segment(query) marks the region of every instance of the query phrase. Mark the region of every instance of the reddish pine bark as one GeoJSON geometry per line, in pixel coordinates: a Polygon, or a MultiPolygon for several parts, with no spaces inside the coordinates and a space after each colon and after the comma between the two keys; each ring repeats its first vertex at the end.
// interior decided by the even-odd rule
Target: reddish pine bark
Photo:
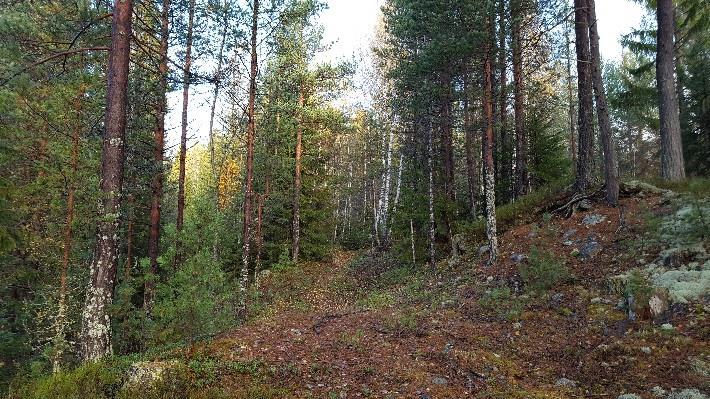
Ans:
{"type": "Polygon", "coordinates": [[[164,176],[163,171],[163,160],[165,129],[166,99],[168,70],[169,11],[170,7],[170,0],[162,0],[160,50],[158,98],[155,111],[156,119],[156,125],[154,129],[154,166],[155,170],[151,185],[151,197],[150,226],[148,246],[148,251],[150,262],[150,270],[151,278],[146,280],[144,290],[144,310],[150,315],[155,292],[155,279],[158,273],[158,262],[161,227],[161,207],[164,176]]]}
{"type": "Polygon", "coordinates": [[[90,266],[90,276],[82,318],[82,329],[81,350],[84,361],[96,361],[111,354],[111,327],[108,309],[113,299],[117,266],[119,219],[124,160],[124,144],[126,125],[127,92],[133,5],[131,0],[117,1],[114,7],[111,38],[111,48],[108,67],[107,104],[105,118],[105,132],[103,140],[101,180],[102,200],[99,213],[98,231],[93,260],[90,266]]]}
{"type": "Polygon", "coordinates": [[[242,267],[240,283],[240,311],[243,315],[246,311],[246,295],[248,280],[252,216],[253,188],[253,165],[255,136],[256,132],[255,113],[257,69],[258,64],[257,53],[257,42],[259,7],[259,0],[253,0],[251,38],[251,53],[249,98],[247,112],[248,121],[246,147],[246,164],[244,198],[243,209],[244,213],[243,220],[243,242],[242,267]]]}

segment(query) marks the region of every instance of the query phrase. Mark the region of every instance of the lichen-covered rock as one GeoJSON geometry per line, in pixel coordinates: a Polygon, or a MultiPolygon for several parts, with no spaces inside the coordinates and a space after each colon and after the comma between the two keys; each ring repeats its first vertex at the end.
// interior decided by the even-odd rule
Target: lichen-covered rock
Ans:
{"type": "Polygon", "coordinates": [[[146,361],[134,363],[131,367],[128,374],[128,378],[126,382],[125,388],[130,388],[144,386],[151,386],[163,379],[167,371],[173,369],[179,365],[178,361],[146,361]]]}
{"type": "Polygon", "coordinates": [[[690,301],[700,299],[706,296],[710,295],[710,270],[704,270],[700,271],[694,270],[670,270],[658,274],[652,277],[653,284],[658,287],[667,289],[670,300],[679,303],[687,303],[690,301]]]}
{"type": "Polygon", "coordinates": [[[623,394],[618,396],[617,399],[643,399],[638,395],[634,394],[630,394],[626,393],[628,394],[623,394]]]}
{"type": "Polygon", "coordinates": [[[577,386],[577,382],[573,380],[566,378],[562,377],[564,378],[559,378],[555,383],[556,386],[564,387],[573,388],[577,386]]]}
{"type": "Polygon", "coordinates": [[[675,390],[668,395],[665,399],[708,399],[708,396],[702,393],[696,389],[685,389],[681,390],[675,390]]]}
{"type": "Polygon", "coordinates": [[[606,220],[606,217],[602,215],[598,214],[589,214],[584,217],[582,221],[582,224],[589,226],[598,224],[606,220]]]}

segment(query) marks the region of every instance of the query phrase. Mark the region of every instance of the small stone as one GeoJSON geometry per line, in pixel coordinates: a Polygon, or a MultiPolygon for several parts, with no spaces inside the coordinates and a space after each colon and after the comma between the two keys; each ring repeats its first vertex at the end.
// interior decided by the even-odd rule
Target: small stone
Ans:
{"type": "Polygon", "coordinates": [[[566,241],[570,239],[578,230],[575,228],[573,228],[566,231],[565,232],[562,237],[563,241],[566,241]]]}
{"type": "Polygon", "coordinates": [[[443,353],[447,355],[453,351],[454,345],[452,342],[447,342],[449,343],[446,343],[443,349],[443,353]]]}
{"type": "Polygon", "coordinates": [[[488,276],[486,279],[486,281],[490,283],[491,282],[495,279],[494,278],[493,276],[488,276]]]}
{"type": "Polygon", "coordinates": [[[667,331],[671,331],[675,330],[675,328],[672,324],[668,323],[667,323],[660,325],[661,330],[667,331]]]}
{"type": "Polygon", "coordinates": [[[646,354],[651,354],[651,352],[652,352],[650,347],[643,347],[641,348],[641,352],[642,352],[646,354]]]}
{"type": "Polygon", "coordinates": [[[583,259],[590,259],[594,257],[601,252],[602,248],[601,246],[593,235],[590,235],[586,240],[586,241],[579,251],[580,255],[583,259]]]}
{"type": "Polygon", "coordinates": [[[434,377],[432,380],[433,384],[438,385],[446,385],[448,382],[449,381],[445,378],[441,377],[434,377]]]}
{"type": "Polygon", "coordinates": [[[564,377],[559,379],[555,382],[556,387],[557,386],[565,387],[572,388],[573,388],[577,386],[577,382],[573,380],[564,377]]]}
{"type": "Polygon", "coordinates": [[[568,246],[570,246],[574,244],[574,241],[568,240],[563,242],[563,245],[568,246]]]}
{"type": "Polygon", "coordinates": [[[513,324],[513,328],[516,330],[520,330],[522,327],[522,323],[520,322],[516,322],[513,324]]]}
{"type": "Polygon", "coordinates": [[[665,397],[667,392],[662,387],[658,386],[654,386],[651,390],[651,393],[655,396],[661,398],[665,397]]]}
{"type": "Polygon", "coordinates": [[[528,257],[527,255],[523,254],[513,254],[510,259],[514,262],[516,263],[520,263],[527,259],[528,257]]]}
{"type": "Polygon", "coordinates": [[[621,394],[623,395],[619,395],[617,399],[642,399],[639,395],[633,394],[621,394]]]}
{"type": "Polygon", "coordinates": [[[578,204],[578,209],[585,211],[591,210],[593,207],[592,203],[588,200],[587,199],[580,201],[578,204]]]}
{"type": "Polygon", "coordinates": [[[606,220],[606,217],[599,214],[589,214],[591,215],[587,215],[583,218],[582,223],[587,226],[595,225],[600,223],[606,220]]]}
{"type": "Polygon", "coordinates": [[[590,302],[593,304],[601,304],[602,302],[602,298],[600,297],[594,297],[596,298],[592,298],[590,302]]]}
{"type": "Polygon", "coordinates": [[[480,256],[485,254],[489,251],[489,247],[486,245],[482,246],[481,246],[478,251],[478,255],[480,256]]]}

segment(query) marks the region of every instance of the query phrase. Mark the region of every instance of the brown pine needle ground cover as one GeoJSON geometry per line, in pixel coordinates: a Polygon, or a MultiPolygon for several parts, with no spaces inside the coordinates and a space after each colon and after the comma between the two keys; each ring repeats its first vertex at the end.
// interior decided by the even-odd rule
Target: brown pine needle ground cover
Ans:
{"type": "MultiPolygon", "coordinates": [[[[243,362],[257,361],[265,365],[264,386],[283,388],[277,396],[305,398],[354,397],[401,398],[550,398],[615,397],[626,392],[650,398],[653,387],[708,390],[708,333],[710,329],[704,307],[698,303],[672,308],[662,321],[673,324],[670,330],[654,322],[641,305],[635,320],[629,320],[627,310],[617,304],[622,297],[609,290],[609,278],[627,272],[654,258],[660,247],[651,244],[647,235],[647,218],[673,212],[661,194],[623,199],[618,209],[594,203],[591,210],[577,213],[568,219],[543,217],[546,221],[513,227],[501,237],[501,263],[488,269],[475,250],[464,253],[457,261],[441,262],[435,270],[411,270],[392,261],[386,254],[370,254],[356,261],[357,253],[337,253],[331,263],[313,263],[268,278],[263,287],[272,306],[265,307],[263,315],[200,349],[217,358],[243,362]],[[554,281],[528,281],[535,289],[528,288],[520,272],[532,262],[530,257],[544,257],[561,278],[554,281]],[[580,248],[592,240],[598,244],[586,258],[579,254],[580,248]],[[592,214],[594,224],[583,223],[592,214]]],[[[527,273],[539,276],[555,275],[543,268],[527,273]]]]}

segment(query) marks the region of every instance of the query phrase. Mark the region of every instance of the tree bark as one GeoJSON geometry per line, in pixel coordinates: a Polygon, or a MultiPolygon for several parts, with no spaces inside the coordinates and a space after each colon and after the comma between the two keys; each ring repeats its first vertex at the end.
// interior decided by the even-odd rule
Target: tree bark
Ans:
{"type": "Polygon", "coordinates": [[[685,178],[685,170],[682,141],[680,127],[679,106],[678,97],[676,92],[674,60],[674,8],[672,0],[657,0],[657,42],[656,75],[658,94],[661,144],[661,177],[666,180],[681,180],[685,178]]]}
{"type": "Polygon", "coordinates": [[[85,91],[83,84],[80,87],[75,103],[76,123],[72,136],[71,158],[70,162],[71,174],[69,183],[67,187],[67,200],[66,219],[64,231],[63,246],[62,265],[60,271],[60,284],[56,326],[56,343],[55,352],[53,358],[53,373],[61,372],[61,364],[66,344],[66,328],[68,324],[67,313],[68,277],[69,264],[71,259],[71,252],[73,237],[73,228],[75,204],[75,193],[77,181],[78,165],[79,145],[82,123],[82,103],[85,91]]]}
{"type": "MultiPolygon", "coordinates": [[[[192,63],[191,57],[193,38],[193,31],[195,7],[195,0],[189,0],[188,23],[186,37],[186,45],[185,58],[183,70],[183,90],[181,135],[179,159],[178,203],[177,210],[177,220],[176,227],[178,234],[182,231],[184,220],[185,194],[185,170],[187,146],[188,114],[191,63],[192,63]]],[[[180,263],[180,249],[178,244],[176,265],[180,263]]]]}
{"type": "Polygon", "coordinates": [[[512,34],[513,48],[514,99],[514,118],[516,142],[516,166],[515,193],[516,199],[528,193],[529,187],[528,162],[528,139],[525,127],[525,90],[523,66],[523,44],[521,28],[524,18],[524,13],[522,1],[518,0],[515,7],[515,15],[512,34]]]}
{"type": "Polygon", "coordinates": [[[244,213],[243,220],[243,239],[242,268],[239,286],[240,292],[240,312],[244,315],[246,311],[246,298],[248,282],[251,233],[253,192],[253,168],[254,146],[256,131],[255,111],[257,72],[258,61],[257,56],[257,41],[259,9],[259,0],[253,0],[252,9],[250,78],[249,89],[249,96],[247,112],[248,124],[247,128],[245,185],[243,209],[244,213]]]}
{"type": "Polygon", "coordinates": [[[499,139],[498,152],[500,175],[499,185],[502,185],[500,192],[502,196],[499,201],[508,202],[510,195],[510,189],[512,170],[512,153],[507,127],[507,57],[506,40],[507,36],[506,21],[506,13],[505,0],[499,0],[499,6],[498,11],[499,17],[498,52],[499,78],[499,96],[498,100],[499,130],[499,139]]]}
{"type": "Polygon", "coordinates": [[[99,210],[98,232],[95,246],[94,257],[89,270],[90,275],[82,318],[82,335],[81,346],[83,360],[89,362],[96,361],[111,354],[111,325],[108,310],[113,298],[118,260],[117,256],[118,250],[119,215],[120,210],[124,160],[124,146],[126,122],[127,92],[133,5],[131,0],[116,1],[113,11],[111,42],[111,49],[108,67],[107,102],[105,118],[105,130],[102,152],[101,191],[103,195],[99,210]]]}
{"type": "Polygon", "coordinates": [[[569,36],[570,36],[570,32],[568,31],[569,23],[565,23],[566,28],[565,33],[566,40],[567,78],[568,100],[568,106],[569,136],[569,142],[568,146],[573,170],[576,174],[577,152],[577,146],[575,113],[574,92],[572,77],[572,61],[570,49],[571,44],[569,36]]]}
{"type": "Polygon", "coordinates": [[[485,177],[484,181],[485,185],[486,213],[486,229],[489,246],[489,256],[488,265],[494,265],[497,259],[497,228],[496,223],[494,163],[494,133],[492,80],[491,53],[492,44],[491,46],[492,37],[491,36],[486,50],[483,63],[484,69],[484,113],[486,121],[486,125],[483,137],[483,148],[485,167],[485,177]]]}
{"type": "Polygon", "coordinates": [[[298,263],[300,248],[300,201],[302,184],[301,177],[302,147],[303,119],[304,95],[302,84],[299,89],[298,98],[298,117],[296,129],[295,160],[294,182],[293,205],[292,236],[292,259],[294,263],[298,263]]]}
{"type": "Polygon", "coordinates": [[[591,184],[591,179],[593,156],[593,127],[592,123],[593,113],[591,62],[589,34],[587,0],[575,0],[575,39],[577,58],[578,84],[578,130],[579,134],[577,167],[575,188],[577,192],[585,192],[591,184]]]}
{"type": "Polygon", "coordinates": [[[592,69],[593,87],[595,96],[597,116],[600,132],[604,155],[605,184],[606,188],[606,199],[609,204],[615,206],[618,204],[619,194],[619,186],[618,163],[612,133],[607,102],[601,68],[601,60],[599,44],[599,38],[595,8],[595,0],[587,0],[588,4],[588,9],[590,40],[590,50],[592,65],[592,69]]]}
{"type": "Polygon", "coordinates": [[[148,252],[150,263],[150,276],[146,280],[144,288],[144,300],[143,307],[146,314],[150,318],[155,293],[156,279],[158,272],[158,259],[160,247],[161,223],[161,210],[164,173],[163,157],[164,149],[166,102],[168,72],[168,53],[170,0],[162,0],[160,44],[160,60],[158,68],[159,76],[158,97],[155,112],[156,118],[154,132],[154,147],[153,151],[154,163],[154,173],[151,185],[151,197],[150,226],[148,246],[148,252]]]}
{"type": "Polygon", "coordinates": [[[428,176],[428,192],[429,232],[429,258],[430,264],[433,268],[436,262],[435,243],[436,224],[434,210],[434,186],[433,153],[433,129],[431,120],[428,120],[426,128],[427,132],[427,154],[428,176]]]}
{"type": "Polygon", "coordinates": [[[477,173],[476,156],[474,151],[475,141],[475,135],[472,118],[472,112],[470,104],[470,95],[469,91],[471,86],[468,81],[471,75],[467,75],[464,79],[464,100],[463,104],[464,118],[465,143],[467,175],[469,211],[471,216],[475,218],[477,213],[476,206],[476,193],[478,189],[476,174],[477,173]]]}

